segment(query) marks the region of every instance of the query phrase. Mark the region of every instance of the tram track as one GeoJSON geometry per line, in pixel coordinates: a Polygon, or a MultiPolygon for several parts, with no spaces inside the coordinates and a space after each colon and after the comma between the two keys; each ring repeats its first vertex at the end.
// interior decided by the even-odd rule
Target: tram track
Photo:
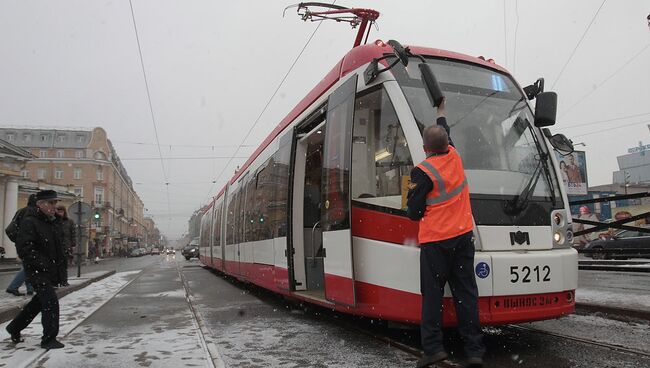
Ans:
{"type": "MultiPolygon", "coordinates": [[[[419,359],[423,353],[417,341],[417,332],[413,329],[401,329],[387,326],[386,321],[371,320],[367,318],[342,314],[327,308],[307,303],[277,295],[257,286],[239,281],[229,276],[204,267],[206,269],[212,272],[218,277],[222,277],[240,288],[249,290],[267,302],[280,304],[292,310],[301,310],[312,318],[370,338],[384,344],[388,347],[400,350],[412,357],[419,359]]],[[[527,326],[515,325],[506,325],[498,327],[513,334],[525,333],[543,335],[560,342],[564,340],[574,343],[583,344],[599,349],[603,348],[622,354],[628,354],[650,360],[650,352],[587,338],[568,335],[560,332],[551,332],[527,326]]],[[[451,361],[447,360],[438,363],[433,367],[444,368],[461,368],[462,357],[458,356],[458,360],[451,361]]],[[[498,354],[489,359],[504,362],[503,357],[498,354]]],[[[609,316],[605,318],[616,319],[609,316]]],[[[279,310],[284,308],[278,306],[279,310]]],[[[456,351],[457,347],[451,349],[456,351]]]]}
{"type": "Polygon", "coordinates": [[[573,336],[544,330],[526,326],[514,325],[507,325],[507,327],[515,330],[524,331],[545,335],[568,340],[599,347],[605,348],[619,352],[623,352],[642,356],[650,358],[650,353],[645,351],[631,348],[620,345],[607,343],[591,339],[573,336]]]}

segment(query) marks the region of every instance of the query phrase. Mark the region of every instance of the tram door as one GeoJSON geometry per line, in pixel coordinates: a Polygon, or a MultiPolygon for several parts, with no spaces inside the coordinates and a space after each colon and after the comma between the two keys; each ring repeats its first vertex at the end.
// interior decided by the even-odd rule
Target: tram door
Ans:
{"type": "Polygon", "coordinates": [[[327,109],[298,128],[295,147],[292,204],[292,244],[293,260],[290,266],[293,273],[295,290],[316,298],[325,299],[336,303],[355,306],[352,243],[350,221],[350,183],[349,174],[351,162],[351,133],[357,77],[355,76],[340,86],[328,99],[327,109]]]}
{"type": "Polygon", "coordinates": [[[339,87],[328,99],[328,108],[326,118],[326,128],[321,186],[322,199],[321,220],[324,255],[325,290],[326,299],[341,304],[352,306],[356,304],[354,280],[352,239],[351,228],[350,181],[352,130],[357,79],[356,75],[339,87]]]}
{"type": "Polygon", "coordinates": [[[322,122],[315,127],[310,123],[305,132],[300,132],[297,137],[294,166],[292,226],[294,252],[292,266],[295,290],[307,292],[312,296],[324,298],[322,246],[322,239],[320,225],[320,185],[322,173],[322,164],[324,133],[324,123],[322,122]]]}

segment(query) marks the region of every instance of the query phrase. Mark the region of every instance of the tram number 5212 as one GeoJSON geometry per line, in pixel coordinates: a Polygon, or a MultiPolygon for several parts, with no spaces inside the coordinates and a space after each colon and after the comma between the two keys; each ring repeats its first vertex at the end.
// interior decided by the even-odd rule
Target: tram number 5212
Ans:
{"type": "Polygon", "coordinates": [[[551,282],[550,273],[550,266],[546,265],[540,266],[538,265],[534,267],[524,266],[510,266],[511,283],[515,283],[519,282],[524,283],[529,283],[536,280],[536,282],[551,282]]]}

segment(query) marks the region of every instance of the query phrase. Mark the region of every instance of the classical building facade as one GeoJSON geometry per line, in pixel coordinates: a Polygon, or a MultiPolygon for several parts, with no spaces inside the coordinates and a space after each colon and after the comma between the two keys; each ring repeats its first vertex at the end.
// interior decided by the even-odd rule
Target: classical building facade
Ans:
{"type": "Polygon", "coordinates": [[[32,159],[33,155],[28,151],[20,148],[0,138],[0,226],[2,226],[2,234],[0,234],[0,246],[2,249],[0,256],[8,258],[17,258],[16,248],[6,235],[4,230],[9,224],[18,208],[19,186],[19,182],[22,168],[28,160],[32,159]]]}
{"type": "Polygon", "coordinates": [[[20,175],[27,180],[65,186],[81,200],[91,205],[98,218],[93,218],[88,225],[88,233],[90,241],[98,245],[102,255],[108,255],[137,242],[142,246],[146,238],[147,227],[144,220],[144,204],[134,189],[132,181],[121,162],[104,129],[98,127],[91,130],[28,129],[16,128],[0,128],[0,138],[28,151],[35,157],[21,168],[20,175]]]}

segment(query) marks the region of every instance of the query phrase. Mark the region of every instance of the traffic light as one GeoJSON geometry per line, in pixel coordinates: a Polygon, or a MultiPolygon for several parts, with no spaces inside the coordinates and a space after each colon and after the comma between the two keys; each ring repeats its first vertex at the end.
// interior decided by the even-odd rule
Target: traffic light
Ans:
{"type": "Polygon", "coordinates": [[[94,218],[95,220],[99,220],[101,216],[99,210],[96,210],[94,214],[94,218]]]}

